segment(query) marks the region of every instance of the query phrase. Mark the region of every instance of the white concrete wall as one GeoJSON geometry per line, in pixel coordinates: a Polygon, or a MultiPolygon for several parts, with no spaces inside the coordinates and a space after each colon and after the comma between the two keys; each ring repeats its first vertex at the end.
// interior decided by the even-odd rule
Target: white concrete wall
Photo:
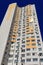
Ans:
{"type": "Polygon", "coordinates": [[[5,49],[8,37],[11,25],[14,13],[16,7],[16,3],[12,3],[14,4],[10,4],[8,8],[4,18],[0,27],[0,65],[1,65],[2,60],[5,49]],[[10,14],[9,12],[10,10],[10,14]],[[11,8],[12,8],[12,9],[11,10],[11,8]],[[8,18],[8,16],[9,16],[9,17],[8,18]]]}

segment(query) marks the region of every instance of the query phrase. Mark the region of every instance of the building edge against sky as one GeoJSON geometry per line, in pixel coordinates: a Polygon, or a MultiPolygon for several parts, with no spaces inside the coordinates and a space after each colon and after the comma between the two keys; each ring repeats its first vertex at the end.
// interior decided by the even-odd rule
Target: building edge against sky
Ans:
{"type": "Polygon", "coordinates": [[[1,65],[1,63],[5,49],[7,40],[8,38],[10,29],[12,22],[15,11],[16,7],[16,3],[12,3],[14,4],[10,4],[7,10],[4,18],[2,23],[0,27],[0,44],[1,42],[0,47],[0,65],[1,65]]]}
{"type": "MultiPolygon", "coordinates": [[[[10,28],[11,28],[12,22],[15,15],[16,7],[17,7],[17,4],[15,3],[9,5],[8,9],[8,8],[4,18],[1,27],[0,27],[0,65],[1,65],[3,59],[4,53],[5,52],[5,49],[7,44],[8,38],[9,37],[10,28]]],[[[41,43],[42,43],[42,38],[41,38],[40,29],[39,28],[40,40],[41,40],[41,43]]],[[[43,44],[41,44],[41,46],[43,50],[43,44]]],[[[35,5],[33,4],[33,7],[35,8],[35,5]]],[[[24,10],[24,8],[22,9],[23,12],[25,12],[23,11],[24,10]]],[[[31,21],[33,21],[33,18],[31,19],[31,21]]],[[[35,12],[36,16],[38,15],[35,12]]],[[[38,27],[39,27],[39,24],[38,24],[38,27]]],[[[38,65],[37,62],[36,65],[38,65]]],[[[9,64],[9,65],[12,65],[12,64],[9,64]]],[[[23,24],[23,22],[21,24],[23,24]]],[[[43,56],[41,58],[43,58],[43,56]]],[[[39,53],[38,51],[37,52],[39,53]]],[[[23,15],[23,13],[22,14],[23,15]]],[[[25,25],[26,25],[27,23],[25,25]]],[[[19,58],[20,59],[20,57],[19,58]]],[[[18,64],[19,65],[19,63],[18,64]]],[[[27,64],[28,65],[28,63],[27,64]]],[[[41,64],[39,63],[41,65],[41,64]]],[[[42,64],[43,65],[43,63],[42,64]]],[[[36,10],[35,10],[36,11],[36,10]]],[[[22,16],[23,17],[23,16],[22,16]]],[[[37,17],[36,17],[37,18],[37,17]]],[[[29,21],[30,21],[30,20],[29,21]]],[[[38,20],[37,21],[38,21],[38,20]]],[[[22,31],[21,31],[22,32],[22,31]]],[[[40,44],[39,45],[40,45],[40,44]]],[[[31,50],[32,51],[32,50],[31,50]]],[[[21,52],[21,51],[20,51],[21,52]]],[[[41,51],[42,52],[42,51],[41,51]]],[[[36,55],[37,56],[37,55],[36,55]]],[[[37,59],[36,59],[37,60],[37,59]]],[[[19,62],[20,62],[20,61],[19,62]]],[[[30,63],[31,64],[31,63],[30,63]]],[[[13,64],[14,65],[14,64],[13,64]]],[[[16,64],[15,65],[16,65],[16,64]]],[[[21,64],[20,65],[21,65],[21,64]]]]}

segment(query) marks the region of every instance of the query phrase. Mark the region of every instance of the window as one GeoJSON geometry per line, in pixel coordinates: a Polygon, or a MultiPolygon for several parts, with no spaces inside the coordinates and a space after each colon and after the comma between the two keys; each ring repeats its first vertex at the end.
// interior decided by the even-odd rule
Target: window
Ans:
{"type": "Polygon", "coordinates": [[[12,63],[12,59],[8,59],[9,64],[11,61],[12,63]]]}
{"type": "Polygon", "coordinates": [[[14,40],[15,40],[15,38],[11,38],[14,40]]]}
{"type": "Polygon", "coordinates": [[[14,42],[11,42],[12,45],[14,42]]]}
{"type": "Polygon", "coordinates": [[[16,48],[19,48],[19,46],[16,46],[16,48]]]}
{"type": "Polygon", "coordinates": [[[43,58],[41,58],[40,61],[43,62],[43,58]]]}
{"type": "Polygon", "coordinates": [[[30,56],[31,54],[32,53],[27,53],[27,56],[30,56]]]}
{"type": "Polygon", "coordinates": [[[26,59],[27,63],[29,61],[30,63],[31,59],[26,59]]]}
{"type": "Polygon", "coordinates": [[[22,41],[22,43],[25,43],[25,41],[22,41]]]}
{"type": "Polygon", "coordinates": [[[3,63],[2,65],[4,65],[3,63]]]}
{"type": "Polygon", "coordinates": [[[18,61],[16,58],[15,62],[17,63],[18,61]]]}
{"type": "Polygon", "coordinates": [[[38,43],[38,46],[41,46],[41,43],[38,43]]]}
{"type": "Polygon", "coordinates": [[[25,59],[22,59],[21,62],[25,62],[25,59]]]}
{"type": "Polygon", "coordinates": [[[35,13],[33,13],[33,16],[35,16],[35,13]]]}
{"type": "Polygon", "coordinates": [[[27,48],[29,49],[25,49],[28,51],[30,51],[30,48],[27,48]]]}
{"type": "Polygon", "coordinates": [[[41,53],[39,53],[39,56],[43,56],[43,54],[41,53]]]}
{"type": "Polygon", "coordinates": [[[35,28],[35,31],[38,31],[38,28],[35,28]]]}
{"type": "Polygon", "coordinates": [[[20,64],[23,65],[23,64],[24,63],[20,64]]]}
{"type": "Polygon", "coordinates": [[[39,42],[40,42],[40,39],[36,40],[39,42]]]}
{"type": "Polygon", "coordinates": [[[22,45],[22,47],[25,47],[25,45],[22,45]]]}
{"type": "Polygon", "coordinates": [[[31,36],[31,38],[35,38],[35,36],[31,36]]]}
{"type": "Polygon", "coordinates": [[[21,38],[24,40],[25,40],[25,38],[21,38]]]}
{"type": "Polygon", "coordinates": [[[19,38],[16,40],[19,41],[21,39],[19,38]]]}
{"type": "Polygon", "coordinates": [[[37,26],[37,24],[34,25],[37,26]]]}
{"type": "Polygon", "coordinates": [[[29,32],[29,30],[25,31],[28,32],[29,32]]]}
{"type": "Polygon", "coordinates": [[[20,50],[23,52],[25,52],[25,49],[20,50]]]}
{"type": "Polygon", "coordinates": [[[30,40],[26,40],[26,42],[30,42],[30,40]]]}
{"type": "Polygon", "coordinates": [[[17,49],[16,52],[18,51],[17,49]]]}
{"type": "Polygon", "coordinates": [[[34,46],[37,44],[33,43],[31,44],[34,46]]]}
{"type": "Polygon", "coordinates": [[[32,53],[33,57],[35,54],[36,53],[32,53]]]}
{"type": "Polygon", "coordinates": [[[18,57],[18,55],[15,55],[15,57],[18,57]]]}
{"type": "Polygon", "coordinates": [[[31,34],[34,34],[32,31],[31,34]]]}
{"type": "Polygon", "coordinates": [[[17,42],[18,45],[20,42],[17,42]]]}
{"type": "Polygon", "coordinates": [[[37,49],[35,48],[31,48],[34,50],[33,51],[37,49]]]}
{"type": "Polygon", "coordinates": [[[38,59],[37,58],[33,58],[33,61],[37,61],[38,59]]]}
{"type": "Polygon", "coordinates": [[[24,36],[25,36],[25,34],[21,35],[24,36]]]}
{"type": "Polygon", "coordinates": [[[35,40],[32,40],[33,43],[35,40]]]}
{"type": "Polygon", "coordinates": [[[22,30],[25,31],[25,29],[22,30]]]}
{"type": "Polygon", "coordinates": [[[21,32],[24,33],[26,32],[21,32]]]}
{"type": "Polygon", "coordinates": [[[9,43],[6,44],[9,45],[9,43]]]}
{"type": "Polygon", "coordinates": [[[30,37],[25,37],[28,39],[30,37]]]}
{"type": "Polygon", "coordinates": [[[42,48],[38,48],[40,52],[41,50],[42,52],[42,48]]]}
{"type": "Polygon", "coordinates": [[[27,44],[28,47],[30,44],[27,44]]]}
{"type": "Polygon", "coordinates": [[[36,32],[34,33],[38,34],[40,33],[36,32]]]}
{"type": "Polygon", "coordinates": [[[25,54],[22,54],[22,57],[25,57],[25,54]]]}
{"type": "Polygon", "coordinates": [[[5,56],[7,53],[7,51],[5,51],[5,56]]]}
{"type": "Polygon", "coordinates": [[[9,57],[13,57],[13,55],[9,54],[9,57]]]}
{"type": "Polygon", "coordinates": [[[39,38],[39,36],[36,37],[39,38]]]}

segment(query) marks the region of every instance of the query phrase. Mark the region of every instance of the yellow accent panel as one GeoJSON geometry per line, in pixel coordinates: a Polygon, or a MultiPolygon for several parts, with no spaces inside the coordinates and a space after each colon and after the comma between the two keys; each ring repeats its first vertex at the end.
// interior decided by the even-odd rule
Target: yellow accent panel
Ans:
{"type": "Polygon", "coordinates": [[[34,33],[34,31],[32,30],[28,30],[26,31],[27,35],[29,33],[34,33]]]}
{"type": "Polygon", "coordinates": [[[31,42],[26,42],[26,44],[34,44],[32,43],[36,44],[36,42],[33,42],[29,41],[31,42]]]}
{"type": "Polygon", "coordinates": [[[12,28],[17,30],[19,28],[17,27],[12,28]]]}
{"type": "Polygon", "coordinates": [[[27,26],[26,29],[26,34],[30,33],[28,34],[33,33],[34,33],[34,28],[31,26],[27,26]],[[27,28],[28,28],[28,29],[27,30],[27,28]]]}
{"type": "Polygon", "coordinates": [[[26,28],[33,29],[34,30],[33,26],[26,26],[26,28]]]}
{"type": "Polygon", "coordinates": [[[26,33],[26,34],[30,34],[34,32],[29,32],[31,31],[27,32],[26,33]]]}
{"type": "Polygon", "coordinates": [[[18,36],[17,35],[13,35],[10,37],[14,38],[18,36]]]}
{"type": "Polygon", "coordinates": [[[11,40],[11,42],[16,42],[16,40],[11,40]]]}
{"type": "Polygon", "coordinates": [[[38,48],[36,46],[28,45],[30,46],[26,46],[26,48],[38,48]]]}
{"type": "Polygon", "coordinates": [[[13,30],[13,32],[17,33],[17,31],[13,30]]]}
{"type": "Polygon", "coordinates": [[[30,44],[26,44],[26,46],[30,46],[30,44]]]}
{"type": "Polygon", "coordinates": [[[30,16],[27,20],[27,22],[33,22],[33,18],[31,17],[30,16]]]}
{"type": "Polygon", "coordinates": [[[7,12],[6,20],[9,20],[11,16],[11,14],[16,5],[12,4],[11,4],[8,9],[8,14],[7,12]]]}
{"type": "Polygon", "coordinates": [[[30,4],[28,7],[28,15],[32,15],[32,6],[30,4]]]}
{"type": "Polygon", "coordinates": [[[26,38],[26,44],[29,43],[29,44],[36,43],[35,41],[31,41],[33,40],[37,40],[34,38],[26,38]],[[28,41],[30,42],[27,42],[28,41]]]}
{"type": "Polygon", "coordinates": [[[35,44],[36,47],[36,43],[29,42],[25,44],[28,45],[26,46],[30,45],[34,46],[31,44],[35,44]]]}
{"type": "Polygon", "coordinates": [[[13,32],[17,32],[16,28],[14,31],[13,29],[13,32]]]}
{"type": "Polygon", "coordinates": [[[28,46],[25,47],[27,48],[32,48],[32,46],[30,45],[28,46]]]}
{"type": "Polygon", "coordinates": [[[16,27],[18,27],[18,25],[14,25],[14,29],[16,27]]]}
{"type": "MultiPolygon", "coordinates": [[[[26,38],[27,42],[29,39],[31,43],[33,42],[34,44],[35,41],[34,42],[32,40],[37,40],[34,38],[26,38]]],[[[28,41],[27,43],[29,43],[28,41]]]]}
{"type": "Polygon", "coordinates": [[[32,48],[38,48],[36,46],[32,46],[32,48]]]}
{"type": "Polygon", "coordinates": [[[29,30],[29,26],[26,26],[26,31],[28,27],[29,30]]]}
{"type": "Polygon", "coordinates": [[[17,28],[12,29],[16,31],[19,29],[17,28]]]}

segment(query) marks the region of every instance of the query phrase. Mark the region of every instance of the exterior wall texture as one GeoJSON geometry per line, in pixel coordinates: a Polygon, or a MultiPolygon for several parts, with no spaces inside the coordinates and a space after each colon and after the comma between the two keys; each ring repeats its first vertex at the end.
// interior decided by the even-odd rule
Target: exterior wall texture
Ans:
{"type": "MultiPolygon", "coordinates": [[[[8,29],[7,27],[8,31],[3,34],[7,33],[5,34],[7,34],[6,40],[7,38],[7,41],[5,41],[6,46],[5,44],[3,48],[4,48],[3,54],[4,52],[3,56],[2,61],[0,65],[43,65],[43,47],[41,35],[39,25],[36,11],[34,3],[32,6],[31,4],[21,8],[16,5],[16,7],[13,3],[10,7],[11,7],[10,11],[13,7],[14,8],[12,12],[11,11],[9,12],[13,14],[9,14],[7,17],[7,19],[6,19],[6,15],[5,17],[6,21],[5,20],[2,21],[5,21],[4,24],[6,23],[6,22],[8,18],[10,23],[7,22],[6,26],[7,25],[8,25],[8,29]],[[12,17],[9,19],[10,15],[12,17]],[[13,20],[10,21],[11,18],[13,20]]],[[[0,42],[1,43],[3,44],[5,42],[0,42]]],[[[3,38],[2,39],[3,41],[3,38]]]]}

